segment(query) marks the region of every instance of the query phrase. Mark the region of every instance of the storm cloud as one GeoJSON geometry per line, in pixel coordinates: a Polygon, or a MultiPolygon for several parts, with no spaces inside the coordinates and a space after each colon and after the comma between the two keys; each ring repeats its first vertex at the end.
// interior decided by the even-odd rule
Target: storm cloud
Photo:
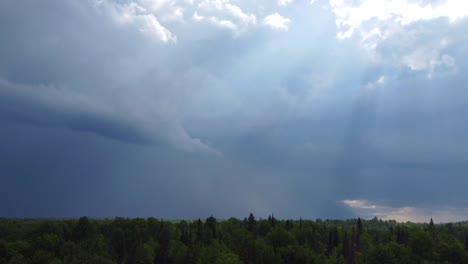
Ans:
{"type": "Polygon", "coordinates": [[[158,0],[20,1],[0,1],[0,179],[0,216],[152,216],[168,218],[183,218],[244,216],[251,212],[263,218],[272,213],[279,217],[343,218],[360,216],[422,221],[428,216],[440,221],[459,220],[468,214],[458,213],[452,218],[440,215],[465,207],[468,161],[468,129],[467,50],[468,7],[456,1],[316,1],[268,1],[158,0]],[[412,208],[406,219],[402,208],[412,208]],[[369,205],[377,205],[377,212],[371,211],[369,205]]]}

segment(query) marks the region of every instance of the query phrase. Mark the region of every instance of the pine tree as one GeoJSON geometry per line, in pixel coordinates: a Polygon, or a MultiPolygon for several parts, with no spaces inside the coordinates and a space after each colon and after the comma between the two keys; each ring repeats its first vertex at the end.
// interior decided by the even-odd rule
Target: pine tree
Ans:
{"type": "Polygon", "coordinates": [[[276,223],[276,218],[275,220],[274,216],[272,212],[271,216],[268,217],[268,220],[271,226],[274,227],[275,227],[276,223]]]}
{"type": "Polygon", "coordinates": [[[197,239],[199,242],[203,241],[203,227],[201,219],[199,218],[197,221],[197,239]]]}
{"type": "Polygon", "coordinates": [[[251,232],[254,236],[255,238],[256,236],[257,231],[256,233],[256,231],[257,227],[256,229],[256,224],[257,224],[254,216],[251,212],[248,219],[248,228],[249,232],[251,232]]]}
{"type": "Polygon", "coordinates": [[[342,252],[342,253],[346,260],[350,255],[350,245],[348,235],[346,231],[344,231],[343,240],[342,247],[343,245],[342,252]]]}
{"type": "Polygon", "coordinates": [[[435,238],[435,229],[433,220],[432,218],[430,219],[429,230],[431,235],[434,240],[435,238]]]}
{"type": "Polygon", "coordinates": [[[358,218],[357,225],[357,232],[359,237],[361,235],[363,231],[363,227],[362,222],[360,218],[358,218]]]}
{"type": "Polygon", "coordinates": [[[465,250],[468,250],[468,234],[465,234],[464,238],[464,242],[465,250]]]}

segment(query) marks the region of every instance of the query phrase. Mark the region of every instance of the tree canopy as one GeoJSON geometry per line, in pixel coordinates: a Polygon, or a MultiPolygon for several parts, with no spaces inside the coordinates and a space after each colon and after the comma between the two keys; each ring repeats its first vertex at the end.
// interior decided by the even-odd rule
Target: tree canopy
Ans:
{"type": "Polygon", "coordinates": [[[70,263],[113,264],[192,263],[196,264],[211,263],[279,263],[341,263],[345,264],[362,263],[468,263],[468,223],[433,224],[432,218],[429,224],[402,223],[391,221],[355,219],[347,220],[278,220],[272,215],[265,219],[258,219],[251,214],[243,220],[232,218],[225,220],[220,220],[212,216],[205,219],[173,221],[166,220],[134,218],[92,219],[84,217],[77,219],[0,219],[0,264],[37,264],[48,263],[59,264],[70,263]]]}

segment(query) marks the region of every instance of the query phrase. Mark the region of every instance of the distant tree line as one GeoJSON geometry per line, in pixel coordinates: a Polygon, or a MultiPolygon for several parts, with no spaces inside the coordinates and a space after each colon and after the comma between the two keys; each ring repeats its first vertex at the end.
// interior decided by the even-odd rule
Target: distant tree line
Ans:
{"type": "Polygon", "coordinates": [[[133,264],[170,263],[217,264],[256,263],[260,264],[291,263],[341,263],[345,264],[362,263],[468,263],[468,222],[435,225],[432,221],[428,224],[402,223],[391,221],[354,219],[350,220],[278,220],[272,215],[265,219],[257,219],[252,214],[243,220],[232,218],[225,220],[218,220],[212,216],[204,220],[178,221],[159,220],[154,218],[143,219],[139,218],[89,219],[85,217],[78,219],[50,220],[40,219],[0,219],[0,264],[60,264],[64,263],[107,264],[118,263],[133,264]]]}

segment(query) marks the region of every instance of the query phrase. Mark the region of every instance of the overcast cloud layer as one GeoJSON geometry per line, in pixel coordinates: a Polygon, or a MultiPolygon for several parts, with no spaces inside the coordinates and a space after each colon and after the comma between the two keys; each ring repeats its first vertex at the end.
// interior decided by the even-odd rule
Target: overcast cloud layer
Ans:
{"type": "Polygon", "coordinates": [[[466,187],[468,183],[468,86],[468,2],[452,0],[266,1],[202,0],[98,0],[76,1],[46,0],[39,1],[3,0],[0,4],[0,198],[0,216],[153,216],[166,218],[231,217],[242,217],[251,212],[262,218],[273,212],[278,217],[336,218],[365,217],[418,221],[455,221],[468,218],[466,187]]]}

